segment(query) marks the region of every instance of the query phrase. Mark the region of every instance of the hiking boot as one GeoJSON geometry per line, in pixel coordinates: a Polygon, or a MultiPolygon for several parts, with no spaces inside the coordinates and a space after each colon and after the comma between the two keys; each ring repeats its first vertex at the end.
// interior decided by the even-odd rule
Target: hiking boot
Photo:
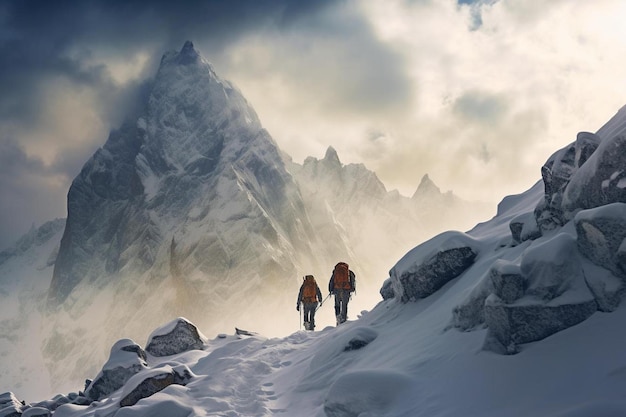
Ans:
{"type": "Polygon", "coordinates": [[[337,326],[342,323],[341,318],[340,314],[339,316],[338,314],[336,317],[336,324],[337,326]]]}
{"type": "Polygon", "coordinates": [[[309,322],[305,321],[304,324],[305,331],[306,330],[310,330],[309,326],[310,328],[310,326],[309,322]]]}

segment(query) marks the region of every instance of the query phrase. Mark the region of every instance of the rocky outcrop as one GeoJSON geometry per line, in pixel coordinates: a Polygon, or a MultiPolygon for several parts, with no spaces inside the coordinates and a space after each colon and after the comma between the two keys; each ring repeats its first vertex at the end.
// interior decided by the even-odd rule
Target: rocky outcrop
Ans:
{"type": "Polygon", "coordinates": [[[590,209],[617,202],[626,203],[626,135],[619,135],[614,137],[603,140],[582,166],[573,175],[563,195],[562,210],[566,219],[571,221],[578,211],[590,209]]]}
{"type": "Polygon", "coordinates": [[[472,265],[478,253],[472,238],[461,232],[447,232],[436,237],[427,245],[416,248],[417,252],[411,251],[390,270],[390,276],[395,296],[400,298],[402,302],[414,301],[418,299],[428,297],[447,283],[460,275],[472,265]]]}
{"type": "Polygon", "coordinates": [[[173,384],[182,385],[186,385],[192,378],[192,374],[188,367],[183,364],[173,368],[169,367],[161,368],[142,373],[134,377],[128,382],[119,404],[123,407],[135,405],[140,399],[148,397],[156,393],[173,384]]]}
{"type": "Polygon", "coordinates": [[[96,378],[90,383],[85,392],[85,396],[92,401],[96,401],[106,397],[123,386],[132,376],[147,368],[146,355],[142,348],[130,339],[122,339],[114,344],[110,353],[109,359],[105,364],[103,368],[96,378]]]}
{"type": "Polygon", "coordinates": [[[537,302],[533,304],[505,304],[493,294],[485,302],[485,318],[489,330],[484,343],[484,349],[504,354],[518,353],[519,345],[526,343],[540,340],[562,330],[577,324],[589,318],[597,309],[594,299],[574,303],[558,304],[553,305],[537,302]]]}
{"type": "Polygon", "coordinates": [[[544,199],[536,206],[535,215],[537,224],[542,232],[552,230],[563,225],[571,219],[571,215],[563,210],[563,199],[571,180],[577,172],[587,161],[600,145],[600,138],[592,133],[580,132],[575,142],[556,152],[551,156],[541,169],[545,190],[544,199]]]}
{"type": "Polygon", "coordinates": [[[205,346],[206,338],[198,330],[195,325],[184,318],[181,317],[169,323],[154,331],[148,340],[146,350],[151,355],[159,357],[172,355],[195,349],[200,350],[205,346]]]}
{"type": "Polygon", "coordinates": [[[574,237],[567,233],[559,233],[555,237],[529,248],[523,256],[519,269],[511,265],[506,265],[500,269],[507,273],[496,274],[496,282],[508,281],[509,291],[503,291],[503,286],[485,301],[485,322],[489,329],[486,344],[487,348],[504,353],[516,353],[518,345],[542,339],[552,334],[585,320],[597,310],[597,303],[593,294],[588,288],[574,237]]]}
{"type": "Polygon", "coordinates": [[[24,403],[18,400],[14,393],[10,392],[6,392],[0,395],[0,417],[17,417],[21,416],[24,403]]]}

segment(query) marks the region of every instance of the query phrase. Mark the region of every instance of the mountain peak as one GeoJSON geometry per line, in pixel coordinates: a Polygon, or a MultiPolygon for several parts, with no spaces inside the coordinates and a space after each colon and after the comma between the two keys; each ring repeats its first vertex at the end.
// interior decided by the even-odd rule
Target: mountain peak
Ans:
{"type": "Polygon", "coordinates": [[[194,64],[198,62],[202,59],[199,53],[195,48],[192,41],[187,40],[184,44],[180,52],[175,52],[173,51],[165,54],[162,59],[161,63],[172,62],[181,65],[189,65],[194,64]]]}
{"type": "Polygon", "coordinates": [[[337,165],[341,165],[337,152],[332,146],[329,146],[326,151],[325,158],[324,156],[324,161],[327,161],[337,165]]]}
{"type": "Polygon", "coordinates": [[[431,195],[437,195],[441,194],[441,190],[430,178],[428,174],[425,174],[422,178],[419,185],[416,190],[412,198],[414,199],[420,197],[431,195]]]}

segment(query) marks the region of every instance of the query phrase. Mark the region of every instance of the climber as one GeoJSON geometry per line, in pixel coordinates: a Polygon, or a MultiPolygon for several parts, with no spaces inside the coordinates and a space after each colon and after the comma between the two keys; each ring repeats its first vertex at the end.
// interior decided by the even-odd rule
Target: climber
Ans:
{"type": "Polygon", "coordinates": [[[348,264],[344,262],[339,262],[336,265],[332,273],[329,283],[329,293],[335,295],[335,314],[338,325],[346,321],[347,319],[347,306],[351,296],[351,293],[355,291],[355,274],[349,268],[348,264]]]}
{"type": "Polygon", "coordinates": [[[315,321],[314,317],[318,305],[318,301],[322,303],[322,295],[313,275],[305,275],[303,283],[300,288],[296,307],[297,311],[300,311],[300,305],[302,302],[304,309],[304,325],[306,330],[314,330],[315,326],[315,321]]]}

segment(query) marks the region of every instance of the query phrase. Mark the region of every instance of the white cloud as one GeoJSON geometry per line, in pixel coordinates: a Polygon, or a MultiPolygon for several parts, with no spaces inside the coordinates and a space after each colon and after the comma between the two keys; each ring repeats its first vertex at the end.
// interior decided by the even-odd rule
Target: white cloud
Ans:
{"type": "Polygon", "coordinates": [[[263,35],[236,45],[227,71],[259,112],[263,122],[284,149],[298,160],[308,155],[322,156],[326,146],[334,145],[344,162],[362,162],[378,173],[389,188],[398,188],[406,194],[411,194],[425,172],[445,190],[452,189],[463,196],[497,202],[506,195],[523,191],[540,178],[540,166],[552,152],[572,141],[579,130],[595,131],[626,102],[626,88],[621,79],[626,57],[626,37],[619,16],[626,16],[625,3],[616,0],[588,1],[539,1],[505,0],[484,3],[480,8],[482,26],[472,28],[476,6],[459,6],[454,0],[419,2],[383,0],[347,3],[340,11],[365,17],[376,37],[403,66],[408,97],[402,97],[402,106],[391,106],[386,100],[377,113],[375,96],[367,106],[351,106],[350,100],[342,100],[360,69],[352,66],[345,47],[358,47],[357,38],[351,43],[341,39],[311,39],[309,44],[296,32],[293,37],[263,35]],[[315,75],[315,64],[335,60],[333,69],[324,68],[315,75]],[[242,69],[250,60],[257,63],[249,72],[242,69]],[[333,93],[337,96],[336,106],[332,104],[333,93]]]}

